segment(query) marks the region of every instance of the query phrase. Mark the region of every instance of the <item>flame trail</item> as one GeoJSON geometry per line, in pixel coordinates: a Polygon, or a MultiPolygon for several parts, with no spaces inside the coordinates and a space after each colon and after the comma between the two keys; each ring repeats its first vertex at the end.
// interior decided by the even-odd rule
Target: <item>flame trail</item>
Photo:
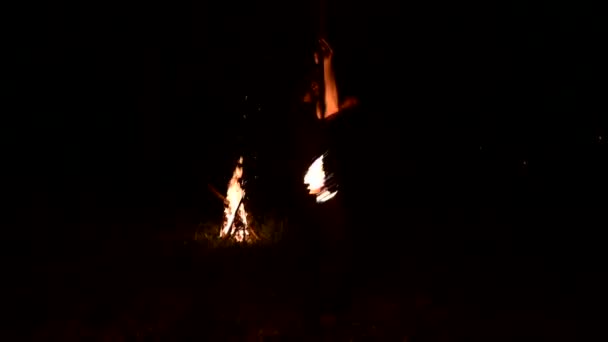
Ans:
{"type": "Polygon", "coordinates": [[[304,183],[308,185],[309,194],[315,195],[317,203],[323,203],[333,198],[337,194],[338,190],[332,191],[327,183],[332,178],[331,174],[327,175],[324,169],[324,159],[327,154],[323,154],[314,161],[309,168],[304,178],[304,183]]]}

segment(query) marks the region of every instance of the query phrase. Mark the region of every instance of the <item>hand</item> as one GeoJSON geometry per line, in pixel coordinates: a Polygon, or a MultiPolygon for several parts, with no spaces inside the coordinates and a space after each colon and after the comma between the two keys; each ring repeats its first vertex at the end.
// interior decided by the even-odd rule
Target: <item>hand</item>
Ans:
{"type": "Polygon", "coordinates": [[[325,59],[326,58],[331,58],[333,55],[333,51],[330,46],[325,39],[320,39],[319,42],[321,51],[325,59]]]}
{"type": "Polygon", "coordinates": [[[318,96],[320,88],[319,87],[318,83],[314,81],[311,84],[311,90],[312,90],[314,95],[318,96]]]}

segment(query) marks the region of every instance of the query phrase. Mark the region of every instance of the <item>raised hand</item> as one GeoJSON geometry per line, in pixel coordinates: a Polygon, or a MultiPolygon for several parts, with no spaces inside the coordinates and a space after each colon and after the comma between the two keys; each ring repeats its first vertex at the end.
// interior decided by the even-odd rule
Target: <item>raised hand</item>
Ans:
{"type": "Polygon", "coordinates": [[[319,40],[320,48],[324,58],[331,58],[333,55],[333,50],[325,39],[321,39],[319,40]]]}

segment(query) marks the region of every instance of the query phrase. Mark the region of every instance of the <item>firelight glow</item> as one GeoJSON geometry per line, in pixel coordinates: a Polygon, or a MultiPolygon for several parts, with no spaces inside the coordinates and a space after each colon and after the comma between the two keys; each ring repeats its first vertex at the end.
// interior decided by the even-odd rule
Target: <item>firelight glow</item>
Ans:
{"type": "Polygon", "coordinates": [[[243,201],[245,194],[245,192],[240,183],[243,174],[243,170],[242,166],[243,162],[243,157],[240,157],[231,179],[229,182],[226,197],[227,204],[224,210],[224,224],[220,232],[220,237],[232,236],[237,242],[241,242],[251,240],[252,236],[251,235],[250,227],[248,226],[246,210],[243,201]],[[236,229],[237,225],[237,221],[240,221],[241,229],[236,229]]]}
{"type": "Polygon", "coordinates": [[[325,153],[314,161],[309,168],[304,178],[304,184],[308,185],[309,194],[315,195],[317,203],[322,203],[334,198],[338,191],[330,191],[326,185],[326,181],[330,178],[326,175],[324,168],[324,164],[323,162],[326,155],[325,153]]]}

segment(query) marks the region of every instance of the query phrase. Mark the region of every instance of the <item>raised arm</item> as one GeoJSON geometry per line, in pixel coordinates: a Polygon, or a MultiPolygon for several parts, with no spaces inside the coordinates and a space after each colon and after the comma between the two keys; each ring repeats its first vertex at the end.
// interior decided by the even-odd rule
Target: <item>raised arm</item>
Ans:
{"type": "Polygon", "coordinates": [[[319,41],[322,54],[323,54],[323,66],[324,86],[325,92],[324,96],[325,104],[325,111],[323,117],[326,119],[335,114],[339,111],[338,92],[334,74],[332,61],[333,57],[333,51],[325,39],[319,41]]]}

